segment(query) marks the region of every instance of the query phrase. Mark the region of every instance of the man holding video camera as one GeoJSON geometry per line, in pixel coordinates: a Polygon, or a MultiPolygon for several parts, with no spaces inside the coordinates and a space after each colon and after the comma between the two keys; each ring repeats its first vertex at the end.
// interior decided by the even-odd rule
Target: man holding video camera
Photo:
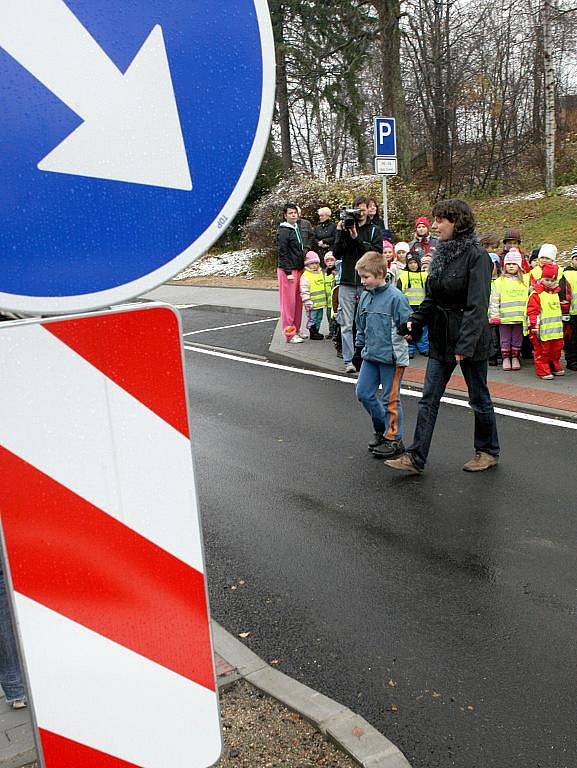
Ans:
{"type": "Polygon", "coordinates": [[[357,261],[368,251],[382,252],[383,233],[381,228],[368,220],[367,197],[359,196],[354,200],[352,208],[342,206],[333,251],[335,258],[342,260],[339,290],[339,300],[338,321],[341,327],[343,361],[346,372],[353,373],[357,371],[352,363],[354,352],[353,326],[357,304],[363,288],[355,269],[357,261]]]}

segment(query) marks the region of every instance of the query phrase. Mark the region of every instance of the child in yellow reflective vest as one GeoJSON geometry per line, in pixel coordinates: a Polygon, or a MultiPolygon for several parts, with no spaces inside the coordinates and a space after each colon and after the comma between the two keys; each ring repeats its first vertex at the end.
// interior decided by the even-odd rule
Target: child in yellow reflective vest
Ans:
{"type": "Polygon", "coordinates": [[[329,317],[332,304],[332,292],[334,277],[324,273],[321,269],[319,256],[314,251],[309,251],[305,258],[305,267],[300,279],[300,295],[307,314],[307,321],[306,325],[311,340],[323,340],[324,336],[319,331],[325,309],[329,317]]]}
{"type": "Polygon", "coordinates": [[[567,368],[571,370],[577,371],[577,244],[572,248],[570,265],[565,268],[563,276],[571,291],[571,298],[569,306],[569,320],[564,322],[564,349],[567,368]]]}
{"type": "MultiPolygon", "coordinates": [[[[543,265],[541,278],[536,283],[527,303],[525,333],[528,333],[534,349],[534,359],[536,375],[543,379],[552,379],[556,376],[563,376],[565,372],[561,364],[560,359],[563,346],[563,327],[562,316],[566,307],[562,307],[559,297],[559,268],[557,264],[552,263],[543,265]]],[[[570,288],[568,288],[569,300],[570,302],[570,288]]]]}
{"type": "MultiPolygon", "coordinates": [[[[407,296],[411,308],[418,308],[425,297],[425,285],[427,277],[427,272],[421,269],[421,259],[418,253],[411,252],[407,255],[406,262],[406,268],[400,272],[397,287],[407,296]]],[[[423,356],[428,356],[429,348],[428,329],[425,325],[420,340],[414,344],[409,342],[409,357],[413,359],[415,352],[415,346],[423,356]]]]}
{"type": "Polygon", "coordinates": [[[523,339],[523,325],[529,290],[528,281],[525,277],[522,270],[522,255],[516,248],[512,248],[504,255],[504,273],[492,282],[489,312],[490,323],[499,326],[500,347],[502,359],[502,366],[504,371],[521,370],[520,358],[523,339]]]}

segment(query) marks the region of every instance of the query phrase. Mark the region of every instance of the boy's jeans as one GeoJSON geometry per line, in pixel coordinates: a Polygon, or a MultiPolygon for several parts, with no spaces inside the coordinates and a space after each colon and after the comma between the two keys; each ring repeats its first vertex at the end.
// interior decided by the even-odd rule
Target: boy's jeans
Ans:
{"type": "MultiPolygon", "coordinates": [[[[456,366],[456,362],[445,362],[429,357],[426,372],[423,393],[418,405],[418,413],[413,442],[407,449],[412,455],[415,465],[420,469],[424,469],[428,456],[441,398],[456,366]]],[[[474,412],[475,420],[474,449],[498,457],[500,452],[495,415],[493,406],[487,385],[487,361],[473,361],[465,359],[461,363],[461,369],[468,388],[469,404],[474,412]]]]}
{"type": "Polygon", "coordinates": [[[375,432],[382,432],[386,440],[401,440],[403,433],[403,411],[400,396],[400,387],[405,367],[396,366],[367,360],[363,360],[356,387],[356,393],[357,397],[371,417],[375,432]],[[380,399],[377,395],[379,384],[383,387],[380,399]]]}
{"type": "Polygon", "coordinates": [[[12,621],[3,572],[0,566],[0,683],[8,702],[26,697],[23,684],[15,637],[12,625],[12,621]]]}

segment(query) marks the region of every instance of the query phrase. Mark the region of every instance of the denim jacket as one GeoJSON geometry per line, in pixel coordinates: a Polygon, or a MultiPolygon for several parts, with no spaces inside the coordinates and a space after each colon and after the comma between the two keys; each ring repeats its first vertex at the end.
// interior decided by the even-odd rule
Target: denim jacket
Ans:
{"type": "Polygon", "coordinates": [[[411,309],[407,297],[389,282],[372,290],[365,290],[361,296],[357,310],[356,323],[357,331],[355,345],[362,348],[362,358],[374,362],[399,366],[409,366],[408,342],[397,333],[397,328],[408,321],[411,314],[411,309]]]}

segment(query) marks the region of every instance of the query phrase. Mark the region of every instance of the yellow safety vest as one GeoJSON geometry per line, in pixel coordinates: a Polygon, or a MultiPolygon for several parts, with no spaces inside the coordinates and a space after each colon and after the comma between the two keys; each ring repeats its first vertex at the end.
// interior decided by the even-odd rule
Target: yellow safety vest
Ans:
{"type": "Polygon", "coordinates": [[[571,296],[570,315],[577,315],[577,270],[570,269],[564,272],[564,276],[571,289],[571,296]]]}
{"type": "Polygon", "coordinates": [[[401,289],[408,299],[411,306],[419,306],[425,298],[425,284],[427,277],[427,273],[419,272],[412,272],[406,269],[400,273],[401,289]]]}
{"type": "Polygon", "coordinates": [[[310,294],[314,309],[318,309],[332,306],[332,302],[331,298],[334,279],[334,275],[327,275],[321,271],[317,272],[311,272],[306,269],[305,273],[310,285],[310,294]]]}
{"type": "MultiPolygon", "coordinates": [[[[541,309],[538,328],[538,336],[541,341],[549,341],[563,338],[563,326],[561,309],[559,297],[557,293],[549,293],[544,291],[539,294],[541,309]]],[[[529,331],[528,319],[526,315],[524,323],[526,335],[529,331]]]]}
{"type": "Polygon", "coordinates": [[[528,296],[528,288],[524,280],[515,278],[510,278],[502,276],[497,279],[495,287],[498,291],[500,296],[499,309],[499,315],[501,323],[505,324],[522,323],[524,320],[528,296]]]}

